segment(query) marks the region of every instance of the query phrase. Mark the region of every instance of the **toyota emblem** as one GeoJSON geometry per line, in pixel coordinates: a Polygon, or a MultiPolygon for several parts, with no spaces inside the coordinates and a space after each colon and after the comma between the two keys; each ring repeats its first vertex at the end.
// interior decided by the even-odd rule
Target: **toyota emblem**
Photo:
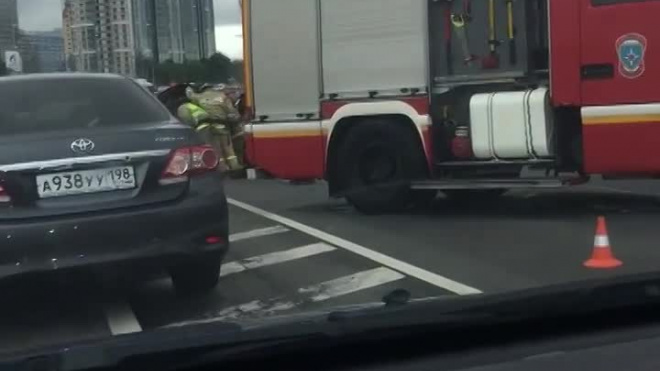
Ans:
{"type": "Polygon", "coordinates": [[[78,139],[77,139],[72,142],[70,147],[73,152],[79,154],[85,154],[89,153],[93,151],[95,147],[95,143],[91,140],[86,138],[80,138],[78,139]]]}

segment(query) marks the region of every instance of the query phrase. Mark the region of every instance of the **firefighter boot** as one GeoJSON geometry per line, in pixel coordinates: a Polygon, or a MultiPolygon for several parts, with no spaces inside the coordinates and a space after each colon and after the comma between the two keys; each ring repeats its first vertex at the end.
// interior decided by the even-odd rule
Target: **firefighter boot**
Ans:
{"type": "Polygon", "coordinates": [[[219,162],[218,170],[223,173],[231,169],[226,159],[228,157],[221,139],[217,134],[213,134],[211,142],[213,147],[218,154],[219,162]]]}
{"type": "Polygon", "coordinates": [[[244,158],[245,148],[244,132],[241,124],[232,125],[232,141],[235,154],[236,154],[238,163],[241,168],[244,168],[245,160],[244,158]]]}
{"type": "Polygon", "coordinates": [[[230,170],[241,170],[242,168],[235,153],[231,139],[230,135],[225,134],[220,137],[223,147],[223,152],[225,155],[225,159],[230,170]]]}

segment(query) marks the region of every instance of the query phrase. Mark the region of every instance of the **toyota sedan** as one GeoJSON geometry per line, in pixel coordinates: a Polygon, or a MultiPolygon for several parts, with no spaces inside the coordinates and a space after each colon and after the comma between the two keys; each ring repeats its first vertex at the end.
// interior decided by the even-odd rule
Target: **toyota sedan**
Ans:
{"type": "Polygon", "coordinates": [[[212,148],[204,144],[192,129],[178,122],[157,99],[130,79],[108,74],[76,74],[22,75],[0,79],[0,278],[36,272],[95,266],[138,267],[170,272],[176,290],[188,293],[213,289],[218,282],[220,266],[228,248],[228,224],[227,205],[220,174],[217,170],[218,157],[212,148]]]}

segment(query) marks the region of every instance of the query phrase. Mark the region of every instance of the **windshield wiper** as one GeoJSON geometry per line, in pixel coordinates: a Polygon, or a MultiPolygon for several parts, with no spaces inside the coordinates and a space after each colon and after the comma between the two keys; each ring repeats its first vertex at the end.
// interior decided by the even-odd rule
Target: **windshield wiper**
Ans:
{"type": "Polygon", "coordinates": [[[591,281],[495,295],[449,296],[429,299],[411,300],[411,294],[405,290],[396,290],[386,295],[381,304],[373,304],[331,311],[324,314],[304,314],[273,325],[258,326],[246,331],[254,331],[252,340],[239,343],[224,343],[205,349],[198,349],[188,353],[186,358],[171,369],[194,367],[249,357],[263,357],[289,352],[309,351],[323,348],[329,344],[357,343],[369,339],[383,339],[388,336],[397,336],[436,331],[440,333],[484,326],[519,323],[552,317],[557,318],[607,310],[660,304],[660,273],[654,274],[591,281]]]}

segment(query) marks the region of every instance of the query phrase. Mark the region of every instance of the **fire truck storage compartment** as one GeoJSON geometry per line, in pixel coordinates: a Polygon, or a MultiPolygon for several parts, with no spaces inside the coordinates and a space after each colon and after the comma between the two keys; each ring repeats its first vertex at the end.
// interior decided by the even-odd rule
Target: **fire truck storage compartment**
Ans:
{"type": "Polygon", "coordinates": [[[547,0],[429,0],[429,34],[431,66],[431,81],[436,85],[458,84],[465,81],[493,80],[505,78],[519,78],[527,76],[533,72],[548,69],[548,43],[547,0]]]}
{"type": "Polygon", "coordinates": [[[515,92],[498,92],[474,95],[471,99],[470,106],[472,148],[475,158],[482,160],[501,159],[517,159],[546,158],[554,156],[554,122],[549,100],[549,92],[547,88],[543,87],[538,89],[515,92]]]}
{"type": "Polygon", "coordinates": [[[321,89],[320,79],[318,2],[309,0],[252,0],[244,3],[250,6],[250,42],[252,78],[255,114],[258,119],[265,122],[293,122],[305,119],[318,119],[320,114],[318,99],[321,89]]]}
{"type": "MultiPolygon", "coordinates": [[[[427,22],[426,4],[425,0],[320,0],[320,16],[322,67],[322,87],[325,98],[366,98],[374,96],[380,97],[401,95],[402,91],[426,93],[428,83],[427,22]]],[[[282,0],[265,0],[278,3],[282,0]]]]}

